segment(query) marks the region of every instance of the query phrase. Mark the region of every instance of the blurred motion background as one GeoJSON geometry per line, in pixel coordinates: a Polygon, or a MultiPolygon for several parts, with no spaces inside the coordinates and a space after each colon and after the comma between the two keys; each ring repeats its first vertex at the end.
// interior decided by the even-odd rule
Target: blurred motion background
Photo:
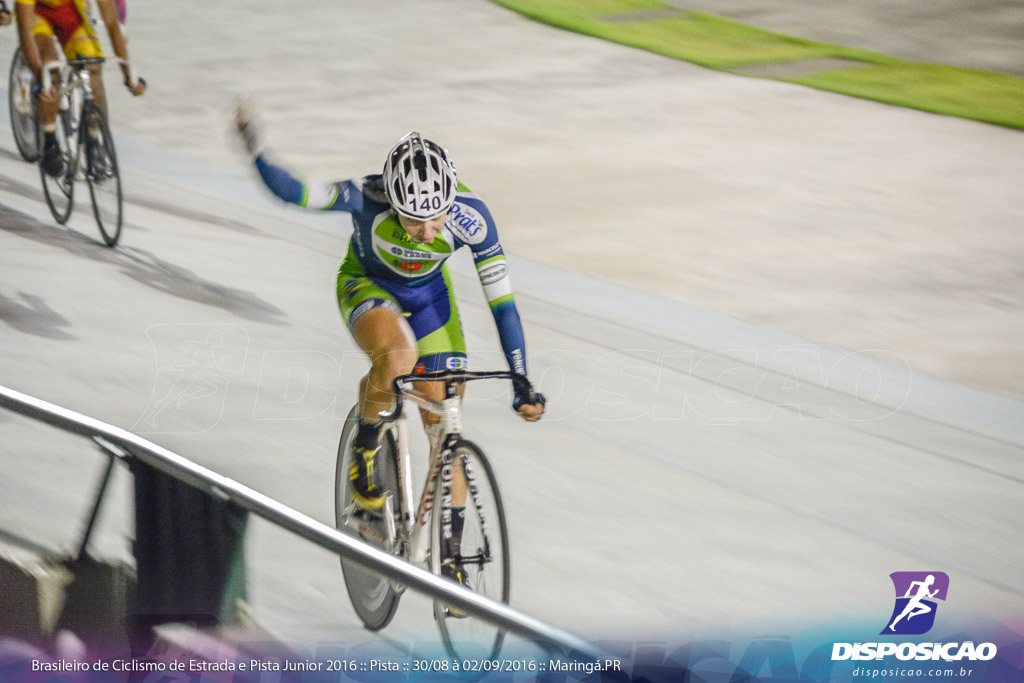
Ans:
{"type": "MultiPolygon", "coordinates": [[[[350,231],[345,215],[313,216],[271,200],[228,133],[238,98],[251,98],[261,113],[273,158],[308,178],[341,179],[377,172],[393,141],[413,128],[447,146],[465,182],[487,201],[499,225],[526,331],[533,379],[550,395],[549,420],[526,427],[509,411],[503,389],[469,396],[467,424],[496,463],[512,526],[513,606],[588,638],[678,637],[770,623],[776,632],[847,618],[885,619],[891,607],[890,571],[935,568],[949,573],[959,599],[942,618],[973,609],[1020,613],[1022,445],[1024,441],[1024,192],[1024,139],[1020,131],[893,107],[773,81],[737,77],[541,25],[484,0],[410,2],[145,1],[127,7],[131,56],[150,87],[144,98],[131,99],[110,67],[106,74],[129,219],[118,250],[99,247],[87,211],[80,207],[68,231],[49,220],[35,168],[19,162],[9,132],[0,136],[0,383],[132,430],[328,523],[332,520],[334,448],[365,366],[337,314],[333,279],[350,231]]],[[[1021,74],[1019,42],[1024,21],[1002,3],[966,3],[921,23],[896,23],[874,2],[782,9],[766,0],[706,5],[677,0],[677,6],[732,15],[792,35],[839,41],[846,35],[810,35],[821,25],[846,26],[868,48],[896,55],[918,30],[932,26],[944,51],[930,60],[1021,74]],[[969,53],[964,16],[989,17],[1004,30],[985,34],[1019,49],[969,53]]],[[[60,549],[73,539],[82,504],[74,483],[92,481],[101,460],[43,427],[1,412],[0,542],[60,549]]],[[[250,595],[256,620],[282,637],[303,643],[368,640],[348,605],[336,559],[257,522],[250,529],[250,595]]],[[[452,259],[473,366],[502,366],[496,335],[467,257],[452,259]]],[[[414,640],[434,631],[426,601],[409,595],[383,642],[414,640]]],[[[127,558],[131,517],[114,501],[105,513],[98,551],[127,558]]],[[[2,66],[6,69],[16,34],[7,31],[2,66]]]]}

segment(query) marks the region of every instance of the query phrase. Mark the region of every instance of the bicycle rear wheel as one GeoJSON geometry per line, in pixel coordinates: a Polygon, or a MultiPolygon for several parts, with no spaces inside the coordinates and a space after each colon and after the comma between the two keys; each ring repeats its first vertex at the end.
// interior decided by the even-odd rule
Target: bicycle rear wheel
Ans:
{"type": "MultiPolygon", "coordinates": [[[[399,517],[399,494],[397,448],[390,430],[382,434],[381,447],[375,459],[378,484],[387,492],[388,502],[381,516],[360,513],[353,504],[348,474],[352,464],[352,447],[359,421],[357,408],[353,408],[346,420],[339,446],[335,484],[336,528],[387,551],[396,552],[397,548],[389,547],[388,526],[383,514],[392,514],[395,519],[399,517]]],[[[367,629],[375,631],[385,627],[392,619],[398,607],[400,594],[386,577],[353,561],[342,557],[340,561],[347,590],[354,609],[367,629]]]]}
{"type": "Polygon", "coordinates": [[[110,247],[116,246],[121,233],[123,221],[123,197],[116,154],[106,115],[96,105],[89,105],[85,111],[82,122],[86,156],[85,175],[89,186],[94,215],[104,241],[110,247]]]}
{"type": "Polygon", "coordinates": [[[12,130],[16,145],[20,154],[25,161],[34,162],[39,159],[39,142],[37,138],[37,116],[31,92],[34,82],[31,71],[25,63],[22,50],[18,47],[13,54],[9,75],[9,107],[12,130]]]}
{"type": "MultiPolygon", "coordinates": [[[[504,510],[493,469],[481,449],[470,441],[460,440],[452,449],[453,468],[461,467],[467,481],[465,520],[461,542],[453,554],[442,537],[442,520],[445,504],[443,494],[444,476],[438,477],[436,498],[438,506],[431,518],[430,561],[432,572],[440,576],[443,563],[453,561],[462,566],[465,574],[465,587],[498,602],[508,603],[510,594],[510,565],[509,540],[504,510]]],[[[467,616],[439,600],[434,602],[434,613],[445,647],[454,659],[494,658],[500,650],[505,634],[503,630],[473,617],[467,616]]]]}

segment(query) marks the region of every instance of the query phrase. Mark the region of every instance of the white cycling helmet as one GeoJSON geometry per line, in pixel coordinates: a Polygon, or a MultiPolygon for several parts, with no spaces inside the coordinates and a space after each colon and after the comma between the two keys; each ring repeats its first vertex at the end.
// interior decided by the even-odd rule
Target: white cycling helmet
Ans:
{"type": "Polygon", "coordinates": [[[423,221],[438,217],[450,209],[455,200],[457,189],[457,172],[445,149],[434,142],[421,136],[418,132],[410,132],[399,140],[389,153],[383,169],[383,180],[387,197],[395,211],[411,219],[423,221]]]}

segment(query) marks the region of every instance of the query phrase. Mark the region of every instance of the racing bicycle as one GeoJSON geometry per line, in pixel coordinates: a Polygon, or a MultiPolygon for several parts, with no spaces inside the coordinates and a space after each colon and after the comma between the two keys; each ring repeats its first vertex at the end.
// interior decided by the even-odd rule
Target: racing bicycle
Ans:
{"type": "MultiPolygon", "coordinates": [[[[37,162],[40,153],[37,137],[37,113],[34,105],[33,90],[35,79],[26,61],[21,46],[15,48],[10,65],[8,93],[9,97],[9,110],[13,134],[18,152],[26,162],[37,162]]],[[[100,19],[96,12],[95,4],[87,0],[86,6],[90,20],[94,27],[99,25],[100,19]]],[[[0,0],[0,11],[9,11],[4,0],[0,0]]],[[[120,9],[123,13],[123,3],[119,3],[120,9]]],[[[137,80],[137,75],[133,74],[132,81],[137,80]]]]}
{"type": "MultiPolygon", "coordinates": [[[[106,60],[100,57],[60,61],[48,62],[42,69],[42,88],[48,90],[52,85],[53,73],[57,74],[61,85],[60,109],[57,121],[56,136],[64,163],[64,172],[56,177],[49,176],[40,165],[40,173],[47,203],[54,218],[60,224],[66,224],[73,209],[75,181],[80,171],[89,187],[94,216],[106,246],[115,247],[122,231],[123,212],[123,198],[116,153],[106,114],[95,101],[88,69],[89,65],[100,65],[106,60]]],[[[37,126],[37,149],[41,150],[42,145],[37,126]]]]}
{"type": "MultiPolygon", "coordinates": [[[[348,477],[352,462],[352,447],[359,421],[356,405],[347,417],[339,445],[335,487],[336,522],[339,529],[414,564],[422,564],[439,576],[443,566],[454,561],[464,569],[465,587],[499,602],[508,603],[510,592],[509,539],[503,506],[494,471],[480,447],[462,437],[462,415],[458,387],[470,381],[493,379],[511,380],[520,396],[534,394],[527,378],[510,372],[472,372],[461,370],[445,370],[417,375],[404,375],[394,380],[395,408],[389,413],[381,413],[384,426],[375,463],[378,484],[386,494],[381,513],[363,511],[353,501],[348,477]],[[439,423],[428,432],[430,451],[427,475],[419,501],[414,508],[408,426],[404,410],[407,400],[440,417],[439,423]],[[445,540],[451,533],[453,478],[461,475],[466,483],[466,512],[461,545],[454,551],[445,540]],[[423,381],[444,382],[446,398],[439,402],[417,391],[411,384],[423,381]]],[[[380,630],[392,620],[404,587],[344,556],[341,564],[348,593],[356,613],[369,630],[380,630]]],[[[455,659],[495,657],[501,647],[505,632],[436,600],[432,608],[446,649],[455,659]]]]}

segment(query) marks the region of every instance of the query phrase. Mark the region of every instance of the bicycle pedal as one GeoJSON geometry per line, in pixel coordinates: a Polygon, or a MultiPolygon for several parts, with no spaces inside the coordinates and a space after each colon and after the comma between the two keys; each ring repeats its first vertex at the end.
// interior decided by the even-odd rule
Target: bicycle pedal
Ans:
{"type": "Polygon", "coordinates": [[[379,523],[384,521],[384,508],[377,510],[373,510],[365,508],[353,503],[350,508],[348,515],[357,521],[364,522],[375,522],[379,523]]]}

